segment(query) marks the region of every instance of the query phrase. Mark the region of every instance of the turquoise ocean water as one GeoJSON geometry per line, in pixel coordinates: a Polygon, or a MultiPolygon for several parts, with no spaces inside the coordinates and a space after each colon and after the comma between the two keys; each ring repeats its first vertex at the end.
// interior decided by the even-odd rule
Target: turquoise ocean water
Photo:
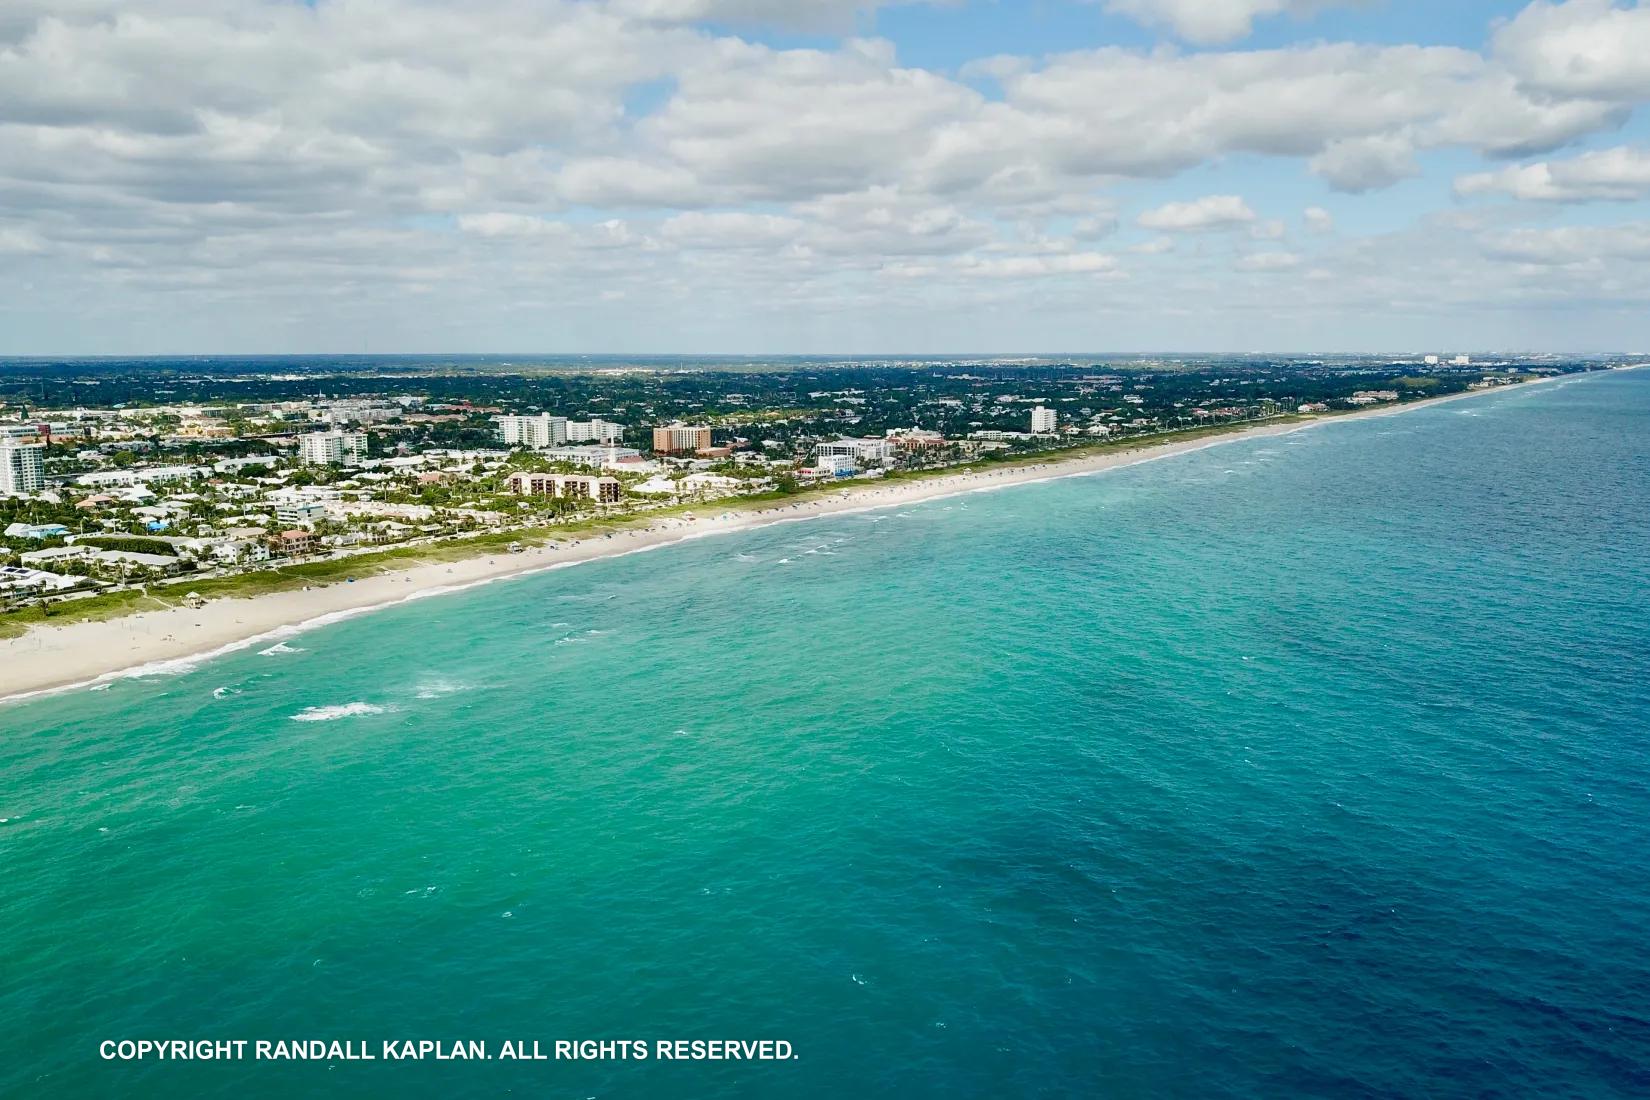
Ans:
{"type": "Polygon", "coordinates": [[[1208,450],[1111,473],[720,537],[407,604],[161,676],[0,708],[0,1096],[1024,1096],[1632,1096],[1650,1087],[1650,371],[1587,378],[1208,450]],[[771,1038],[793,1042],[797,1059],[760,1065],[612,1062],[119,1064],[98,1059],[103,1038],[480,1039],[771,1038]]]}

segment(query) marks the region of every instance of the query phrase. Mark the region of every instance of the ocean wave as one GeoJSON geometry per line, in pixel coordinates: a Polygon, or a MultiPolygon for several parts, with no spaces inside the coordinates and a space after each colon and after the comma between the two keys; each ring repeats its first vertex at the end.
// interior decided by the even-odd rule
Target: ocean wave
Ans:
{"type": "Polygon", "coordinates": [[[419,682],[415,694],[417,699],[434,699],[471,690],[471,685],[466,683],[441,677],[428,677],[419,682]]]}
{"type": "Polygon", "coordinates": [[[279,642],[274,645],[259,651],[260,656],[272,656],[282,654],[296,653],[305,651],[300,647],[293,647],[284,642],[279,642]]]}
{"type": "Polygon", "coordinates": [[[380,705],[357,701],[348,703],[325,706],[315,706],[309,707],[297,714],[291,716],[292,720],[309,722],[330,721],[350,717],[383,713],[388,709],[380,705]]]}

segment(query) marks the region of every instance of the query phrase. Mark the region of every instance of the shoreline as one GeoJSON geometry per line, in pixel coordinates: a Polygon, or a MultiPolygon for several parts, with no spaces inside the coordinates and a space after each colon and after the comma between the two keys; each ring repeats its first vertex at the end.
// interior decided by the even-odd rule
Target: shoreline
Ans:
{"type": "Polygon", "coordinates": [[[225,654],[283,640],[358,615],[420,599],[436,597],[500,581],[653,550],[701,538],[828,516],[906,506],[965,494],[1106,472],[1242,440],[1272,437],[1346,421],[1396,415],[1449,402],[1507,392],[1579,375],[1556,375],[1506,387],[1446,395],[1403,404],[1288,422],[1265,422],[1195,439],[1170,441],[996,469],[973,468],[912,481],[864,482],[826,497],[740,509],[734,500],[704,504],[705,516],[665,518],[637,527],[531,548],[520,554],[490,552],[451,562],[430,562],[351,582],[212,601],[198,610],[181,607],[135,612],[106,620],[34,624],[22,635],[0,640],[0,705],[80,689],[94,689],[118,679],[181,672],[225,654]]]}

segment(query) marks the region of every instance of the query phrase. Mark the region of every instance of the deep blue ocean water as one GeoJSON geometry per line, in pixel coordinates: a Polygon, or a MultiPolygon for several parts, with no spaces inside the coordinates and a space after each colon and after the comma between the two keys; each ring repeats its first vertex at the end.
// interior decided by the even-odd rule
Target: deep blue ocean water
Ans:
{"type": "Polygon", "coordinates": [[[167,675],[0,708],[0,1092],[6,1096],[1158,1096],[1635,1096],[1650,1086],[1650,371],[1584,378],[1202,451],[1119,471],[715,538],[402,605],[167,675]],[[100,1039],[141,1038],[401,1039],[776,1038],[794,1043],[798,1058],[779,1063],[108,1063],[100,1039]]]}

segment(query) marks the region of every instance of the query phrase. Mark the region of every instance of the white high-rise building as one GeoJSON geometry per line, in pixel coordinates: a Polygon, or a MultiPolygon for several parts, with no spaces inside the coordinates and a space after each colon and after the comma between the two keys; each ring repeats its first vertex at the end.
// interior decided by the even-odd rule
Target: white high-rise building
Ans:
{"type": "Polygon", "coordinates": [[[363,433],[332,431],[306,434],[300,437],[299,455],[301,462],[310,465],[358,466],[365,460],[367,449],[367,436],[363,433]]]}
{"type": "Polygon", "coordinates": [[[620,424],[598,419],[583,422],[577,421],[565,421],[567,442],[612,442],[623,439],[624,427],[620,424]]]}
{"type": "Polygon", "coordinates": [[[1031,412],[1031,422],[1030,429],[1033,434],[1055,433],[1057,426],[1057,414],[1055,410],[1040,405],[1034,407],[1031,412]]]}
{"type": "Polygon", "coordinates": [[[0,492],[11,494],[30,494],[38,492],[43,488],[44,444],[21,444],[6,442],[0,444],[0,492]]]}
{"type": "Polygon", "coordinates": [[[565,417],[552,416],[545,413],[534,416],[507,415],[496,418],[503,441],[507,446],[543,449],[569,441],[569,423],[565,417]]]}

